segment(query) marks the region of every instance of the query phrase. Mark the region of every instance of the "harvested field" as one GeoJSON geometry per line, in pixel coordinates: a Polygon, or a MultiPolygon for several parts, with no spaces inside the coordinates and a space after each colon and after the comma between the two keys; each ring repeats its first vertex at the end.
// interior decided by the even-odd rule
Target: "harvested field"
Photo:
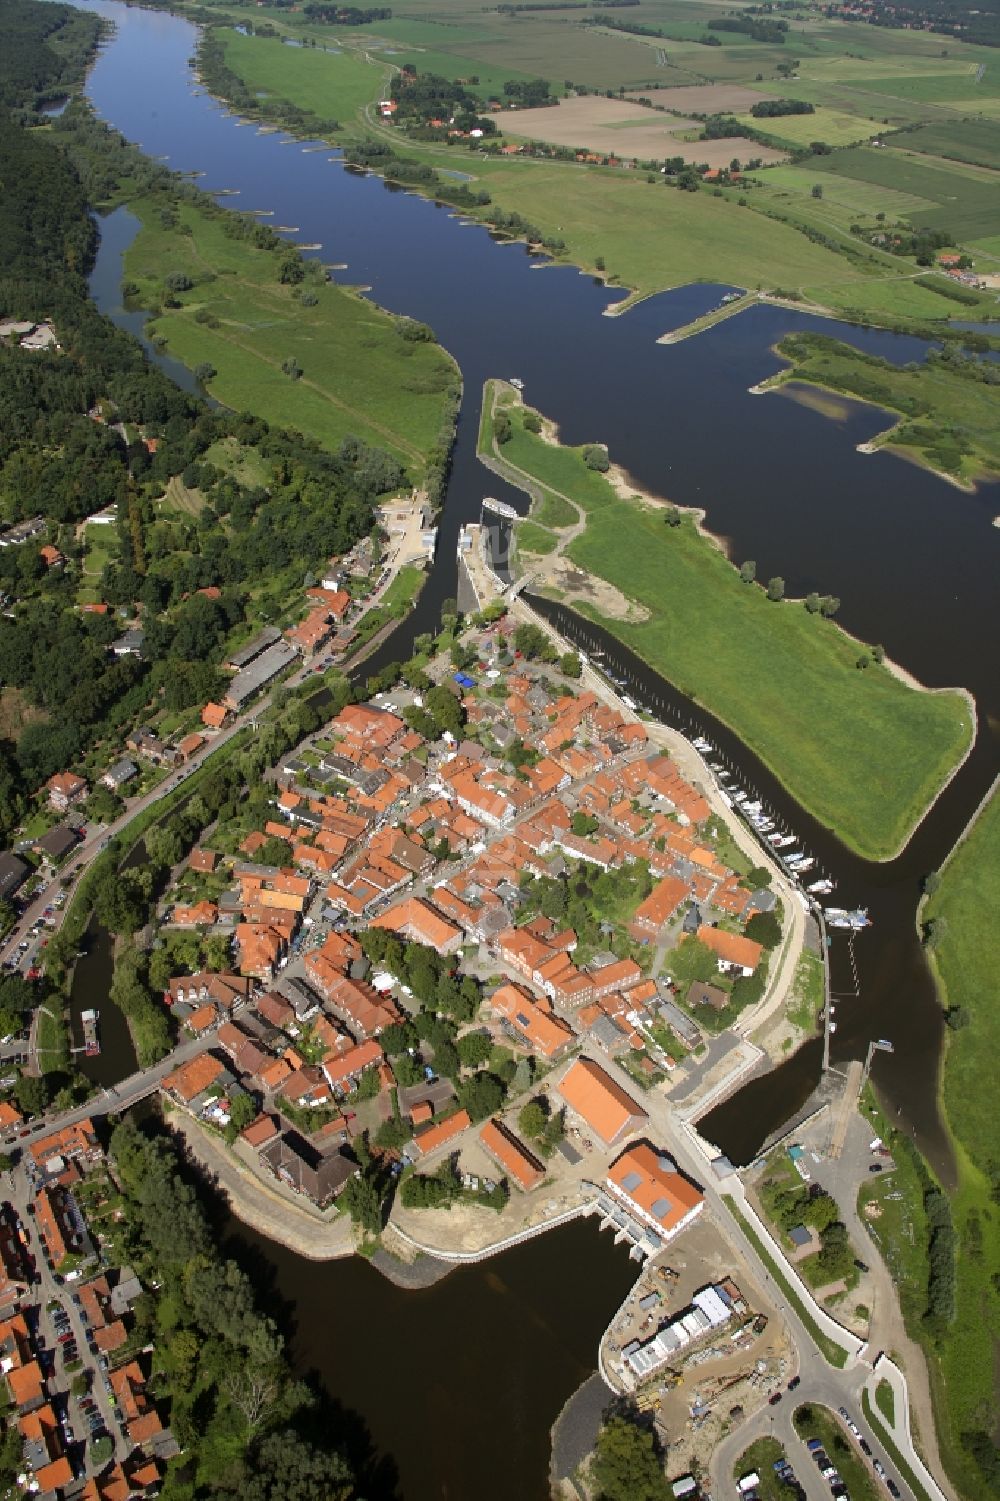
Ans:
{"type": "Polygon", "coordinates": [[[689,162],[706,163],[714,167],[727,166],[735,156],[744,161],[754,156],[766,163],[786,160],[785,154],[743,137],[706,141],[681,140],[682,133],[701,129],[698,121],[668,116],[630,101],[591,96],[567,100],[555,107],[526,110],[502,117],[505,134],[625,159],[660,160],[680,156],[689,162]]]}
{"type": "Polygon", "coordinates": [[[753,105],[761,101],[773,99],[780,96],[733,84],[710,84],[645,90],[633,92],[628,97],[632,99],[645,98],[656,107],[681,113],[712,114],[749,111],[753,105]]]}

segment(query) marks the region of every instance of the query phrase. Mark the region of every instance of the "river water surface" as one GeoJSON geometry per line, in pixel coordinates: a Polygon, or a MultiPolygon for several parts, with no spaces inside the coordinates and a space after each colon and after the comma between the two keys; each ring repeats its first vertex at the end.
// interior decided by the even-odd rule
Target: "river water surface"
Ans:
{"type": "MultiPolygon", "coordinates": [[[[413,614],[365,669],[407,656],[413,635],[434,628],[443,599],[455,596],[457,531],[490,492],[524,510],[525,497],[483,470],[474,456],[481,387],[489,376],[519,376],[531,402],[557,421],[567,441],[602,440],[640,486],[706,510],[709,527],[730,542],[734,558],[754,557],[761,577],[781,574],[792,597],[816,590],[841,597],[840,620],[932,686],[965,684],[976,696],[981,729],[974,753],[901,858],[883,867],[860,862],[808,818],[732,735],[699,713],[695,719],[837,879],[837,903],[869,905],[875,924],[854,943],[858,985],[844,937],[833,940],[834,989],[842,994],[833,1058],[860,1057],[871,1037],[890,1036],[897,1051],[877,1059],[876,1082],[945,1175],[951,1161],[934,1104],[942,1018],[913,927],[919,879],[940,862],[998,768],[1000,609],[1000,486],[966,494],[890,454],[859,456],[855,447],[885,426],[885,415],[850,401],[837,422],[785,397],[752,398],[747,389],[779,367],[771,347],[786,331],[813,327],[899,362],[922,357],[921,341],[761,306],[678,345],[658,346],[655,338],[715,304],[719,291],[695,286],[652,298],[619,319],[601,315],[619,297],[571,268],[544,267],[518,246],[497,244],[483,228],[462,225],[446,208],[343,169],[326,153],[244,126],[194,86],[189,66],[197,33],[181,18],[100,0],[88,5],[118,27],[91,71],[87,92],[99,113],[132,140],[213,191],[238,190],[227,206],[269,211],[329,263],[348,263],[339,280],[368,287],[379,304],[430,323],[462,368],[466,390],[433,573],[413,614]]],[[[524,1477],[541,1465],[548,1422],[592,1359],[596,1335],[627,1283],[629,1265],[588,1226],[526,1246],[489,1269],[469,1268],[424,1294],[387,1294],[365,1266],[314,1267],[261,1242],[298,1317],[297,1351],[345,1401],[360,1407],[377,1438],[399,1456],[406,1496],[528,1495],[524,1477]],[[474,1430],[509,1387],[518,1395],[486,1453],[474,1430]],[[523,1279],[521,1293],[500,1292],[515,1275],[523,1279]]],[[[806,1094],[818,1075],[818,1050],[811,1044],[768,1080],[745,1088],[703,1123],[705,1134],[743,1162],[806,1094]]],[[[119,258],[132,233],[125,215],[110,223],[91,285],[102,308],[123,322],[119,258]]],[[[682,718],[691,708],[622,647],[612,647],[625,672],[682,718]]]]}

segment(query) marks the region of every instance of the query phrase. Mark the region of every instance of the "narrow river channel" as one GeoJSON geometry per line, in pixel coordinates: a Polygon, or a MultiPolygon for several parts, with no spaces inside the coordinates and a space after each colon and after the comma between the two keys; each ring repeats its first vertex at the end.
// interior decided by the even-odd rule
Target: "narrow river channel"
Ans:
{"type": "MultiPolygon", "coordinates": [[[[873,641],[930,686],[964,684],[976,696],[981,729],[975,751],[901,858],[883,867],[859,861],[803,813],[733,735],[692,706],[615,642],[607,648],[649,703],[661,699],[668,722],[697,723],[837,879],[837,902],[869,906],[875,924],[853,944],[858,984],[844,937],[833,945],[834,990],[842,995],[833,1058],[860,1057],[870,1037],[890,1036],[897,1051],[875,1070],[881,1092],[946,1177],[951,1160],[935,1107],[942,1018],[913,927],[920,877],[940,863],[1000,765],[1000,625],[998,485],[968,495],[891,455],[860,456],[855,447],[886,425],[881,414],[852,403],[836,422],[785,397],[753,398],[747,388],[779,367],[770,347],[789,329],[834,327],[824,321],[763,305],[678,346],[657,346],[656,338],[716,302],[719,290],[692,286],[648,300],[620,319],[600,316],[617,297],[571,268],[548,268],[431,202],[343,170],[328,154],[244,127],[195,87],[189,67],[197,32],[178,17],[98,0],[86,5],[117,25],[91,72],[87,91],[99,114],[148,152],[214,190],[238,190],[227,206],[270,211],[329,262],[348,264],[339,279],[368,287],[379,304],[429,322],[462,367],[466,391],[434,569],[414,612],[364,669],[407,657],[413,637],[436,623],[443,600],[455,595],[457,531],[490,492],[524,510],[525,497],[483,470],[474,456],[481,387],[487,376],[519,376],[531,402],[558,422],[567,441],[601,440],[642,487],[707,511],[708,525],[766,577],[780,573],[791,596],[816,590],[838,594],[844,626],[873,641]]],[[[295,1304],[297,1358],[318,1370],[328,1390],[363,1414],[378,1445],[396,1454],[406,1497],[526,1495],[543,1494],[548,1425],[571,1390],[593,1366],[597,1335],[626,1287],[632,1269],[610,1242],[585,1225],[539,1240],[487,1267],[467,1268],[427,1292],[398,1294],[357,1263],[316,1267],[256,1238],[283,1294],[295,1304]]],[[[767,1080],[746,1087],[703,1122],[704,1133],[744,1162],[807,1094],[819,1072],[818,1048],[810,1044],[767,1080]]],[[[132,235],[127,213],[109,222],[91,285],[101,309],[138,332],[120,304],[121,256],[132,235]]],[[[913,338],[837,325],[837,336],[898,362],[920,357],[925,346],[913,338]]],[[[91,978],[79,975],[92,1004],[104,1004],[108,959],[96,948],[91,978]]],[[[570,636],[595,638],[595,628],[563,611],[559,622],[570,636]]]]}

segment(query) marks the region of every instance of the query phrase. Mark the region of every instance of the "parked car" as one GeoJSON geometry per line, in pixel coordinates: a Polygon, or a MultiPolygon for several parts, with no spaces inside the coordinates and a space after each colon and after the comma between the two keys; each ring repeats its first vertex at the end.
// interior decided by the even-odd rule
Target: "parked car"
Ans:
{"type": "Polygon", "coordinates": [[[879,1174],[884,1170],[881,1164],[875,1163],[877,1164],[871,1164],[868,1168],[868,1172],[871,1174],[879,1174]]]}
{"type": "Polygon", "coordinates": [[[859,1446],[864,1454],[870,1457],[872,1453],[871,1447],[868,1441],[863,1436],[859,1440],[859,1446]]]}
{"type": "Polygon", "coordinates": [[[886,1477],[886,1485],[891,1495],[895,1498],[899,1498],[901,1494],[899,1487],[891,1477],[886,1477]]]}
{"type": "Polygon", "coordinates": [[[877,1457],[873,1461],[873,1468],[880,1478],[886,1478],[886,1472],[883,1464],[877,1457]]]}
{"type": "Polygon", "coordinates": [[[806,1441],[806,1446],[810,1453],[814,1453],[820,1450],[822,1447],[821,1441],[817,1438],[811,1438],[806,1441]]]}
{"type": "Polygon", "coordinates": [[[796,1375],[787,1383],[787,1390],[791,1392],[797,1389],[801,1382],[801,1376],[796,1375]]]}

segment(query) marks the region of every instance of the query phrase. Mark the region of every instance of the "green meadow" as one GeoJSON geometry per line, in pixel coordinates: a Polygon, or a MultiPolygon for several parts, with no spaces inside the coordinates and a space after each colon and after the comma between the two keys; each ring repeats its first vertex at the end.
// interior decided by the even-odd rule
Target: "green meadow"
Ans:
{"type": "Polygon", "coordinates": [[[171,352],[192,368],[208,363],[216,373],[206,382],[212,394],[226,405],[298,429],[333,449],[349,434],[394,453],[417,479],[435,448],[458,375],[451,359],[435,343],[414,343],[402,338],[393,319],[354,293],[332,283],[304,282],[315,306],[294,295],[301,290],[278,281],[282,251],[256,250],[248,241],[229,238],[223,231],[223,218],[186,203],[179,206],[177,228],[164,228],[157,200],[145,199],[131,205],[144,225],[126,256],[126,277],[138,285],[140,305],[156,310],[150,332],[165,338],[171,352]],[[166,277],[179,274],[188,277],[194,286],[173,296],[176,306],[167,308],[166,277]],[[294,379],[281,368],[291,360],[302,373],[294,379]]]}
{"type": "Polygon", "coordinates": [[[250,88],[272,94],[313,112],[324,120],[334,118],[343,123],[353,120],[366,105],[379,96],[389,76],[389,67],[370,63],[356,50],[331,53],[315,48],[289,46],[276,39],[246,36],[233,30],[225,33],[225,55],[228,66],[241,77],[250,88]]]}
{"type": "MultiPolygon", "coordinates": [[[[604,476],[586,467],[581,449],[550,444],[525,429],[514,413],[512,438],[499,450],[504,462],[585,508],[587,529],[568,549],[568,556],[583,570],[608,581],[650,614],[637,625],[601,616],[601,623],[688,695],[722,718],[771,768],[798,800],[854,850],[871,859],[889,859],[908,837],[971,741],[971,717],[965,698],[953,692],[929,693],[912,689],[879,665],[858,670],[860,646],[831,621],[809,614],[800,602],[769,602],[762,588],[744,583],[722,552],[685,517],[679,527],[667,527],[662,509],[620,499],[604,476]]],[[[587,613],[585,598],[566,600],[587,613]]]]}

